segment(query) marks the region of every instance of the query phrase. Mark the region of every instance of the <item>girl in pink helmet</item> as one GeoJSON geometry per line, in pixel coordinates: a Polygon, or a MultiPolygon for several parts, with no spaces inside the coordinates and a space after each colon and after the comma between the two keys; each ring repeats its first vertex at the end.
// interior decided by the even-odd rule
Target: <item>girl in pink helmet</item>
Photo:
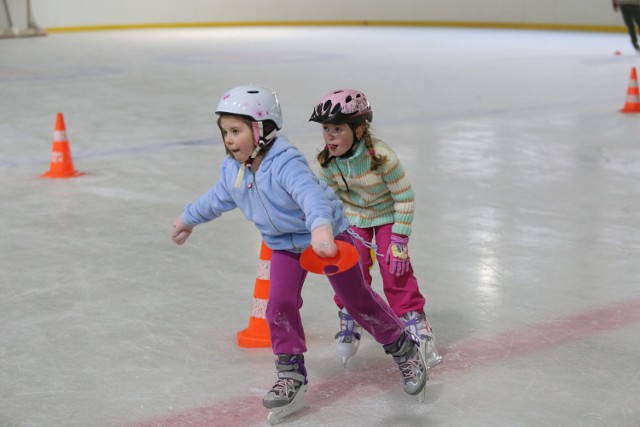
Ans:
{"type": "MultiPolygon", "coordinates": [[[[408,245],[414,213],[414,193],[395,152],[388,146],[371,135],[372,109],[364,93],[350,88],[330,92],[316,105],[309,120],[322,124],[325,146],[317,156],[317,160],[320,165],[320,176],[334,191],[343,202],[351,228],[357,235],[356,242],[365,277],[370,287],[372,279],[370,270],[374,263],[373,252],[378,261],[384,292],[391,307],[397,315],[403,319],[408,330],[420,339],[423,352],[428,365],[432,366],[440,362],[441,358],[436,349],[433,331],[424,313],[425,299],[419,290],[408,252],[408,245]]],[[[339,308],[340,325],[341,329],[336,336],[338,355],[342,356],[344,362],[356,353],[359,344],[361,328],[344,306],[337,294],[334,298],[339,308]]]]}
{"type": "MultiPolygon", "coordinates": [[[[275,91],[251,84],[231,89],[222,96],[217,106],[218,124],[227,154],[222,163],[220,177],[208,191],[187,206],[174,223],[171,237],[176,244],[183,245],[196,226],[216,219],[226,212],[238,208],[259,230],[266,245],[272,250],[269,297],[266,312],[273,352],[276,356],[277,381],[263,399],[263,405],[270,410],[269,421],[276,423],[304,406],[304,395],[307,388],[307,372],[305,365],[306,340],[300,312],[303,303],[302,289],[307,273],[300,264],[301,253],[309,247],[321,258],[334,257],[338,251],[336,239],[353,244],[341,202],[325,183],[318,179],[302,154],[284,137],[276,133],[282,126],[282,113],[275,91]]],[[[417,339],[405,330],[402,322],[385,301],[367,285],[359,264],[327,277],[334,291],[351,311],[353,316],[382,346],[386,353],[392,355],[401,371],[405,392],[423,398],[428,374],[417,339]]]]}

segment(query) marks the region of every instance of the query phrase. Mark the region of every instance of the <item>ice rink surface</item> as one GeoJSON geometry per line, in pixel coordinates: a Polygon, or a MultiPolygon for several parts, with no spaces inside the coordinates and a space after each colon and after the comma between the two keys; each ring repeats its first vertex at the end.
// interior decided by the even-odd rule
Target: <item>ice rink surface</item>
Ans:
{"type": "Polygon", "coordinates": [[[622,114],[632,69],[640,63],[625,34],[436,28],[224,28],[55,33],[39,38],[0,41],[0,426],[129,427],[174,426],[265,426],[267,413],[260,400],[276,378],[270,349],[244,349],[237,346],[236,333],[248,326],[261,240],[254,227],[236,211],[197,229],[184,247],[175,246],[168,237],[174,218],[216,180],[224,151],[212,111],[225,89],[251,82],[276,89],[284,110],[284,133],[311,159],[322,143],[319,125],[306,122],[315,103],[328,91],[349,86],[365,91],[374,109],[373,131],[397,151],[414,186],[417,210],[409,250],[444,361],[432,370],[425,405],[403,393],[398,368],[371,337],[365,334],[358,354],[344,370],[333,345],[339,319],[325,277],[309,275],[303,294],[309,377],[308,408],[282,426],[532,427],[536,426],[638,427],[640,416],[640,115],[622,114]],[[62,111],[75,165],[85,176],[58,180],[39,178],[49,167],[55,116],[62,111]]]}

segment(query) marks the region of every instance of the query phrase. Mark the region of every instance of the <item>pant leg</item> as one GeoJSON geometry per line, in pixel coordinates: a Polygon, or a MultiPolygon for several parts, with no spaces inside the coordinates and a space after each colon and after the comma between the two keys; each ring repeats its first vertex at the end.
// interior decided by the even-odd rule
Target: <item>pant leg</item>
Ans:
{"type": "Polygon", "coordinates": [[[638,45],[637,40],[637,35],[636,30],[634,24],[634,11],[635,5],[620,5],[619,8],[623,18],[623,20],[628,30],[629,35],[632,43],[634,47],[638,45]]]}
{"type": "Polygon", "coordinates": [[[631,14],[636,27],[636,33],[640,28],[640,6],[633,6],[633,8],[631,14]]]}
{"type": "MultiPolygon", "coordinates": [[[[357,239],[353,239],[354,243],[359,255],[359,261],[365,281],[370,287],[372,282],[372,277],[370,273],[370,270],[373,264],[373,260],[371,258],[371,254],[370,249],[357,239]]],[[[360,228],[351,226],[351,229],[367,242],[372,242],[374,234],[373,228],[360,228]]],[[[345,306],[344,305],[336,294],[334,300],[337,306],[341,309],[345,306]]]]}
{"type": "Polygon", "coordinates": [[[266,319],[269,327],[273,353],[276,355],[281,354],[301,354],[307,351],[304,331],[301,319],[300,312],[303,302],[301,295],[303,284],[307,274],[301,267],[299,262],[300,254],[279,250],[274,250],[271,259],[269,299],[266,310],[266,319]]]}
{"type": "MultiPolygon", "coordinates": [[[[367,332],[371,334],[378,343],[385,345],[396,341],[404,331],[404,324],[393,312],[389,306],[365,281],[361,266],[357,264],[349,270],[328,277],[335,293],[344,304],[350,314],[367,332]]],[[[336,238],[354,244],[353,238],[345,231],[336,238]]]]}
{"type": "Polygon", "coordinates": [[[410,311],[414,311],[423,312],[426,300],[419,290],[419,286],[412,267],[404,275],[397,277],[390,272],[390,265],[386,263],[386,254],[391,241],[392,231],[392,224],[386,224],[384,225],[375,227],[375,238],[378,249],[378,253],[382,255],[377,257],[380,271],[383,283],[383,289],[388,302],[396,315],[401,316],[410,311]]]}

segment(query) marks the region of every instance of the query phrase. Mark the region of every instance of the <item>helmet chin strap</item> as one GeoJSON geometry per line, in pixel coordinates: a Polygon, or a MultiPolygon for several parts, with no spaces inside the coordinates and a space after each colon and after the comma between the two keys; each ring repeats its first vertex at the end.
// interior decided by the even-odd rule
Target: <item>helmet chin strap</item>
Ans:
{"type": "MultiPolygon", "coordinates": [[[[353,138],[354,136],[353,142],[351,146],[346,152],[341,155],[337,157],[342,158],[348,158],[352,155],[355,150],[356,147],[360,142],[362,138],[357,138],[357,135],[355,131],[353,131],[353,138]]],[[[336,156],[333,156],[329,154],[327,158],[324,162],[321,163],[321,167],[325,167],[332,161],[336,158],[336,156]]],[[[329,150],[327,145],[325,145],[325,150],[329,150]]]]}
{"type": "Polygon", "coordinates": [[[343,154],[338,157],[344,158],[347,158],[351,156],[360,142],[361,139],[357,137],[355,130],[353,132],[353,142],[350,148],[343,154]]]}
{"type": "Polygon", "coordinates": [[[256,147],[253,151],[249,159],[241,165],[237,175],[234,187],[239,189],[243,180],[246,167],[250,168],[253,161],[262,149],[264,147],[271,142],[277,133],[277,129],[275,129],[266,136],[264,134],[263,122],[252,122],[253,135],[256,147]]]}

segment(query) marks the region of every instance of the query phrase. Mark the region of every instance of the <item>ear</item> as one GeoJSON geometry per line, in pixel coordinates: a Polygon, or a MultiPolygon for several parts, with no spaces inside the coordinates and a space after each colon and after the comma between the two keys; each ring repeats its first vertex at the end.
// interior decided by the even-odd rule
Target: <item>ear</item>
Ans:
{"type": "Polygon", "coordinates": [[[263,126],[262,122],[254,122],[256,121],[252,122],[252,128],[254,140],[254,143],[257,147],[258,143],[259,145],[260,139],[263,135],[263,126]]]}
{"type": "Polygon", "coordinates": [[[364,134],[364,125],[361,125],[356,128],[356,136],[359,141],[363,136],[364,134]]]}

